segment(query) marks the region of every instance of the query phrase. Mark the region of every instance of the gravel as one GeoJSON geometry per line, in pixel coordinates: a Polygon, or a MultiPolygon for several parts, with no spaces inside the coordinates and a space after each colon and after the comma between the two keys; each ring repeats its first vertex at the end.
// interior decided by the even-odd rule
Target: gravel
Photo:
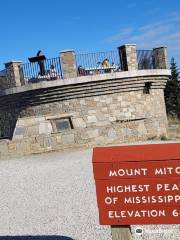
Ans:
{"type": "MultiPolygon", "coordinates": [[[[93,177],[93,173],[91,160],[92,156],[92,150],[81,150],[70,152],[57,152],[38,155],[34,155],[14,160],[8,160],[0,161],[0,235],[53,235],[66,236],[76,240],[111,240],[110,226],[100,226],[98,220],[98,211],[96,201],[95,185],[93,177]]],[[[132,226],[133,239],[144,240],[170,240],[180,240],[180,225],[165,225],[163,226],[147,225],[145,226],[132,226]],[[138,227],[143,230],[143,235],[137,235],[135,232],[138,227]]]]}

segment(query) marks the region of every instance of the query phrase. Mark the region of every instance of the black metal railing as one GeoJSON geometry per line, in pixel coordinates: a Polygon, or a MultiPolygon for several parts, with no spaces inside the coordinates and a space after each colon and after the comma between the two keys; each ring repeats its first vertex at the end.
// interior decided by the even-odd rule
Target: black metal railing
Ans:
{"type": "MultiPolygon", "coordinates": [[[[82,54],[75,54],[75,65],[77,72],[77,76],[95,75],[100,74],[117,72],[126,70],[128,69],[123,69],[122,58],[119,54],[118,50],[113,51],[82,54]]],[[[58,58],[53,58],[44,60],[39,62],[22,64],[21,69],[22,78],[25,84],[30,83],[35,83],[44,80],[52,80],[59,79],[63,78],[63,71],[61,68],[61,61],[60,57],[56,57],[58,58]],[[43,72],[42,70],[43,67],[43,72]]],[[[153,52],[152,50],[137,50],[137,61],[139,70],[148,69],[156,69],[154,61],[153,52]]]]}
{"type": "Polygon", "coordinates": [[[58,56],[57,58],[53,58],[44,60],[40,62],[29,63],[23,64],[21,66],[21,70],[25,84],[29,83],[33,83],[38,82],[44,80],[53,80],[62,78],[61,64],[60,59],[58,56]],[[43,72],[42,74],[41,68],[43,68],[43,72]]]}
{"type": "Polygon", "coordinates": [[[138,68],[139,70],[148,69],[155,69],[154,63],[153,52],[152,50],[137,50],[137,58],[138,68]]]}
{"type": "Polygon", "coordinates": [[[83,54],[77,54],[76,57],[76,64],[78,77],[79,76],[94,75],[98,74],[115,72],[120,71],[121,71],[121,65],[120,58],[118,52],[119,51],[109,51],[107,52],[102,52],[83,54]]]}

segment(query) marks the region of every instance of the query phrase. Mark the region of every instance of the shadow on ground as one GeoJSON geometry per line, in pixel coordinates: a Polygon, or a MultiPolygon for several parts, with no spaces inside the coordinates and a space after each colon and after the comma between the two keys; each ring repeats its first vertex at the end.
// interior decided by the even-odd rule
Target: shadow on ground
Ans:
{"type": "Polygon", "coordinates": [[[37,235],[39,236],[0,236],[0,240],[75,240],[69,237],[64,236],[52,235],[41,235],[43,236],[37,235]]]}

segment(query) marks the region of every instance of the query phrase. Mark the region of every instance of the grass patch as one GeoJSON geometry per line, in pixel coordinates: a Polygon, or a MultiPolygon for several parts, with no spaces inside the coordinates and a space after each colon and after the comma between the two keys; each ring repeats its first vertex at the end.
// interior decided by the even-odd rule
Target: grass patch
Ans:
{"type": "Polygon", "coordinates": [[[160,135],[160,140],[165,141],[170,140],[166,137],[168,136],[163,135],[161,137],[160,135]]]}
{"type": "Polygon", "coordinates": [[[168,116],[168,123],[171,124],[179,124],[180,126],[180,119],[170,116],[168,116]]]}

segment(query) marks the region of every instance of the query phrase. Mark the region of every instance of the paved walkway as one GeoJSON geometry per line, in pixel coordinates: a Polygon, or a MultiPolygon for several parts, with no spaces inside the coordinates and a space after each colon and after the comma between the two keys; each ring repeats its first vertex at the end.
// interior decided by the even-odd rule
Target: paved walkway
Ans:
{"type": "MultiPolygon", "coordinates": [[[[79,150],[72,152],[50,153],[39,155],[28,156],[18,160],[0,161],[0,235],[57,235],[69,237],[78,240],[111,240],[110,226],[100,226],[98,222],[98,210],[96,206],[96,197],[91,160],[92,154],[92,150],[79,150]]],[[[166,230],[171,231],[167,237],[162,238],[162,233],[153,235],[152,231],[157,229],[157,227],[150,226],[145,229],[150,230],[143,238],[136,236],[136,239],[153,239],[160,240],[170,239],[169,237],[174,235],[173,240],[178,240],[180,237],[178,226],[163,226],[166,230]]]]}
{"type": "Polygon", "coordinates": [[[94,181],[93,180],[91,160],[91,150],[80,151],[60,153],[51,153],[27,157],[18,160],[0,161],[0,182],[1,186],[0,191],[0,235],[38,235],[55,234],[71,237],[74,239],[83,240],[89,239],[110,240],[110,227],[99,226],[98,221],[98,211],[96,207],[96,198],[94,181]]]}

